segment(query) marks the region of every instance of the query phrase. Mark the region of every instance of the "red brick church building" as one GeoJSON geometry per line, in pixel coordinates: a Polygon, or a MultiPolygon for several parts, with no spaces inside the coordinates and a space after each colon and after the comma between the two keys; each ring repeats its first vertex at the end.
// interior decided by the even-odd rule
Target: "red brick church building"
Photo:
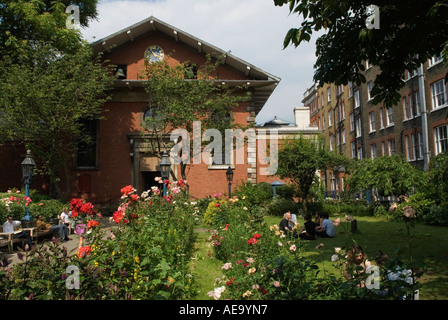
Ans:
{"type": "MultiPolygon", "coordinates": [[[[106,203],[120,199],[120,188],[132,184],[140,193],[148,189],[154,182],[154,178],[160,175],[158,163],[161,159],[148,153],[146,146],[148,138],[141,124],[148,111],[148,98],[138,74],[144,67],[145,53],[151,47],[160,51],[170,64],[178,64],[188,61],[199,66],[206,62],[206,55],[218,56],[225,55],[224,63],[217,68],[219,79],[214,81],[226,82],[229,86],[238,86],[245,85],[252,94],[251,101],[241,103],[232,110],[232,118],[235,123],[245,125],[255,123],[255,118],[279,83],[280,79],[243,60],[153,17],[149,18],[95,42],[91,45],[96,55],[102,51],[105,59],[118,66],[121,76],[114,84],[110,99],[105,105],[104,119],[93,122],[90,127],[91,133],[95,141],[91,148],[78,152],[72,167],[71,188],[73,197],[82,196],[95,203],[106,203]]],[[[187,178],[190,189],[190,193],[193,198],[200,198],[219,192],[227,194],[227,182],[225,172],[230,164],[234,171],[233,185],[246,181],[257,183],[264,181],[270,182],[277,179],[259,173],[262,166],[257,156],[256,144],[250,142],[245,148],[245,163],[235,163],[235,159],[224,165],[215,165],[207,163],[190,164],[187,170],[187,178]]],[[[3,190],[12,186],[9,181],[20,181],[20,163],[26,153],[20,148],[20,152],[13,149],[9,156],[14,158],[15,162],[2,160],[2,172],[7,164],[13,166],[10,172],[18,171],[18,180],[2,174],[0,186],[3,190]]],[[[41,179],[36,179],[31,187],[40,190],[41,179]]],[[[172,166],[173,172],[179,176],[179,166],[172,166]]]]}

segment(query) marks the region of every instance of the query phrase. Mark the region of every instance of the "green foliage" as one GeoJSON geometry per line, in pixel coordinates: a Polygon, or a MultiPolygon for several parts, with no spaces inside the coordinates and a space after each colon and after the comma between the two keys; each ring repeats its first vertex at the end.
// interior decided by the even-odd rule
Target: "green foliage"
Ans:
{"type": "Polygon", "coordinates": [[[292,199],[287,199],[280,197],[276,197],[267,205],[266,210],[266,214],[268,215],[272,215],[282,217],[285,213],[289,211],[294,214],[299,214],[302,208],[301,204],[296,202],[292,199]]]}
{"type": "Polygon", "coordinates": [[[286,141],[285,145],[279,150],[278,157],[279,166],[276,175],[283,179],[288,179],[291,185],[294,189],[294,195],[301,200],[305,211],[307,203],[311,201],[313,184],[317,183],[318,179],[316,173],[320,169],[324,169],[345,164],[346,160],[341,156],[335,153],[329,152],[326,150],[322,139],[306,138],[300,135],[298,138],[286,141]]]}
{"type": "Polygon", "coordinates": [[[422,188],[421,187],[421,192],[425,193],[428,198],[433,200],[439,205],[443,203],[448,204],[448,153],[441,153],[436,156],[432,157],[429,163],[428,170],[425,174],[425,182],[422,188]]]}
{"type": "Polygon", "coordinates": [[[347,84],[350,80],[357,85],[367,81],[362,73],[365,69],[364,64],[366,60],[380,68],[381,72],[375,79],[372,93],[374,97],[374,105],[384,101],[386,105],[396,105],[402,96],[397,92],[405,85],[401,78],[406,70],[411,71],[415,69],[434,55],[438,55],[444,47],[446,52],[448,28],[447,19],[448,8],[445,1],[435,0],[424,1],[416,0],[402,2],[390,1],[374,3],[379,8],[379,17],[374,17],[379,24],[379,29],[367,28],[366,19],[370,18],[366,8],[373,3],[367,1],[322,1],[273,0],[276,6],[289,5],[289,13],[300,16],[300,27],[292,28],[286,33],[284,41],[284,48],[291,44],[297,47],[303,42],[310,40],[313,32],[322,32],[316,40],[316,57],[314,80],[320,84],[328,83],[347,84]],[[411,45],[415,42],[419,42],[419,46],[411,45]]]}
{"type": "Polygon", "coordinates": [[[421,169],[412,165],[401,155],[392,156],[380,157],[373,159],[364,159],[351,162],[349,169],[349,176],[346,181],[352,193],[366,190],[367,189],[371,190],[376,189],[380,196],[387,196],[392,195],[397,197],[401,195],[409,194],[423,182],[423,173],[421,169]]]}
{"type": "MultiPolygon", "coordinates": [[[[13,299],[53,299],[116,300],[135,299],[149,300],[162,299],[191,299],[194,291],[193,277],[190,272],[190,263],[195,244],[196,211],[194,205],[189,202],[185,192],[178,192],[170,188],[168,197],[162,197],[159,192],[149,197],[139,199],[133,188],[123,195],[122,202],[113,217],[118,225],[108,237],[98,226],[93,226],[83,233],[83,246],[73,255],[68,254],[66,249],[58,243],[42,246],[36,246],[33,250],[23,253],[22,262],[15,265],[6,272],[0,273],[2,298],[13,299]],[[80,279],[79,289],[67,289],[66,284],[68,266],[79,267],[80,279]]],[[[84,214],[82,205],[78,216],[85,223],[93,220],[90,213],[84,214]]],[[[72,203],[77,203],[79,199],[74,199],[72,203]]],[[[8,269],[0,268],[2,272],[8,269]]]]}
{"type": "Polygon", "coordinates": [[[264,205],[272,200],[273,194],[273,190],[272,186],[268,183],[264,182],[254,185],[250,182],[246,181],[239,185],[235,188],[234,194],[240,198],[244,196],[246,198],[246,202],[252,207],[260,205],[264,205]]]}

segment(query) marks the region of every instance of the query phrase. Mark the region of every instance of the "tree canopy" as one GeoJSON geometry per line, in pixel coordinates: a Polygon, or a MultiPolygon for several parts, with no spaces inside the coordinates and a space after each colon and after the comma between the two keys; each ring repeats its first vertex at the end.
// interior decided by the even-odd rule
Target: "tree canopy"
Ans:
{"type": "Polygon", "coordinates": [[[325,147],[324,142],[321,138],[308,138],[301,136],[290,140],[286,140],[285,144],[281,147],[278,153],[278,169],[276,175],[283,179],[285,179],[293,186],[296,196],[301,199],[305,209],[310,195],[310,191],[313,184],[319,180],[317,174],[319,170],[333,169],[335,167],[346,165],[346,159],[342,156],[336,153],[328,151],[325,147]]]}
{"type": "Polygon", "coordinates": [[[351,81],[358,85],[365,82],[363,61],[367,60],[380,68],[381,72],[375,79],[372,93],[375,103],[385,102],[388,106],[396,104],[400,98],[398,91],[404,84],[403,77],[405,70],[413,71],[434,55],[438,55],[443,51],[446,59],[448,52],[448,0],[416,0],[402,1],[380,0],[375,1],[365,0],[354,1],[350,0],[273,0],[276,6],[289,5],[290,14],[297,14],[303,17],[300,27],[289,29],[284,40],[284,47],[291,45],[298,46],[304,41],[310,41],[313,33],[323,31],[316,41],[316,57],[314,80],[320,84],[326,83],[345,84],[351,81]],[[375,17],[366,9],[371,5],[377,5],[378,11],[375,17]],[[375,20],[379,28],[366,25],[366,20],[372,23],[371,17],[375,20]]]}
{"type": "MultiPolygon", "coordinates": [[[[250,101],[250,92],[243,87],[230,87],[216,80],[216,70],[220,63],[220,59],[213,59],[209,55],[203,65],[197,66],[186,61],[175,65],[170,65],[166,59],[156,63],[146,62],[144,69],[140,72],[140,76],[144,81],[145,89],[149,97],[149,111],[150,117],[146,118],[143,125],[152,136],[150,140],[151,152],[157,155],[164,149],[174,144],[170,138],[173,129],[179,128],[184,129],[189,133],[190,140],[194,139],[193,132],[194,121],[201,121],[201,137],[205,130],[213,128],[223,133],[225,129],[235,128],[237,126],[233,120],[233,108],[241,102],[250,101]]],[[[184,142],[190,145],[190,158],[180,163],[182,179],[187,179],[185,169],[193,157],[192,145],[189,140],[184,142]]]]}

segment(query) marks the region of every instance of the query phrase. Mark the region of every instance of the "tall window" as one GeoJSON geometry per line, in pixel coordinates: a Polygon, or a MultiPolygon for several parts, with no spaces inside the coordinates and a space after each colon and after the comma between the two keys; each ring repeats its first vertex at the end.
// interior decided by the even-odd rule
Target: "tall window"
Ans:
{"type": "Polygon", "coordinates": [[[327,92],[327,102],[330,102],[331,100],[331,87],[328,87],[327,92]]]}
{"type": "Polygon", "coordinates": [[[409,135],[406,135],[405,137],[405,141],[406,157],[407,161],[410,161],[411,159],[411,152],[410,148],[411,148],[409,140],[409,135]]]}
{"type": "Polygon", "coordinates": [[[371,92],[373,88],[373,83],[374,82],[370,81],[368,83],[368,90],[367,92],[368,96],[368,100],[374,99],[373,98],[373,97],[371,93],[371,92]]]}
{"type": "Polygon", "coordinates": [[[446,92],[445,79],[443,79],[431,84],[432,104],[433,109],[436,109],[443,106],[447,104],[446,92]]]}
{"type": "Polygon", "coordinates": [[[356,121],[356,137],[361,137],[362,133],[361,120],[361,118],[357,118],[356,121]]]}
{"type": "Polygon", "coordinates": [[[356,158],[357,157],[356,152],[356,146],[355,142],[351,142],[351,150],[352,158],[356,158]]]}
{"type": "Polygon", "coordinates": [[[434,56],[430,59],[429,60],[429,65],[430,67],[442,61],[443,60],[442,53],[439,54],[434,56]]]}
{"type": "Polygon", "coordinates": [[[380,129],[383,129],[384,127],[384,108],[380,108],[379,110],[380,114],[380,129]]]}
{"type": "Polygon", "coordinates": [[[391,126],[394,125],[393,112],[393,107],[387,107],[387,126],[391,126]]]}
{"type": "Polygon", "coordinates": [[[417,136],[418,142],[418,148],[417,153],[418,159],[422,159],[423,157],[423,137],[422,132],[418,132],[417,136]]]}
{"type": "Polygon", "coordinates": [[[354,100],[355,104],[355,108],[358,108],[360,105],[360,97],[359,90],[357,90],[355,91],[354,100]]]}
{"type": "Polygon", "coordinates": [[[407,120],[409,118],[407,106],[407,100],[406,96],[404,97],[402,97],[402,104],[403,110],[404,120],[407,120]]]}
{"type": "Polygon", "coordinates": [[[81,119],[80,122],[82,126],[82,134],[84,138],[78,143],[76,156],[75,159],[75,169],[96,169],[98,165],[97,160],[98,134],[98,119],[81,119]]]}
{"type": "Polygon", "coordinates": [[[391,156],[395,154],[395,139],[392,139],[388,140],[388,154],[391,156]]]}
{"type": "Polygon", "coordinates": [[[370,147],[371,151],[370,149],[371,153],[371,158],[373,159],[377,157],[376,146],[376,144],[372,144],[370,147]]]}
{"type": "Polygon", "coordinates": [[[409,118],[413,118],[414,116],[414,101],[415,95],[411,94],[408,98],[409,102],[409,118]]]}
{"type": "Polygon", "coordinates": [[[370,132],[372,132],[376,131],[375,126],[375,116],[373,111],[369,113],[369,124],[370,132]]]}
{"type": "Polygon", "coordinates": [[[333,122],[333,117],[332,110],[329,110],[328,113],[328,120],[329,122],[328,127],[331,127],[333,122]]]}
{"type": "Polygon", "coordinates": [[[350,132],[354,131],[355,125],[354,116],[353,112],[351,115],[350,113],[350,132]]]}
{"type": "Polygon", "coordinates": [[[448,151],[448,125],[444,125],[434,128],[435,153],[436,156],[440,153],[448,151]]]}

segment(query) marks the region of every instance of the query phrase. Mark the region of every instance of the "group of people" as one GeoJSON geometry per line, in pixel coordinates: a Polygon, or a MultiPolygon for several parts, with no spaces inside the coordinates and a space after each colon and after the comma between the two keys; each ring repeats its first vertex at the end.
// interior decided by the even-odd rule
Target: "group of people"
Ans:
{"type": "Polygon", "coordinates": [[[311,214],[307,213],[304,217],[305,222],[298,231],[296,215],[288,211],[284,215],[284,217],[281,221],[279,225],[279,229],[286,233],[292,232],[293,236],[305,240],[315,240],[317,236],[331,238],[335,237],[335,228],[333,222],[329,218],[328,214],[324,212],[320,213],[316,213],[314,222],[312,218],[311,214]]]}
{"type": "MultiPolygon", "coordinates": [[[[59,216],[60,224],[54,225],[45,222],[42,215],[37,216],[36,225],[37,231],[49,231],[54,235],[59,237],[60,241],[70,241],[68,227],[70,223],[69,214],[67,208],[63,208],[61,215],[59,216]]],[[[21,225],[21,221],[17,220],[14,220],[12,215],[7,215],[7,221],[3,225],[3,233],[14,233],[13,238],[16,239],[24,239],[28,248],[32,248],[32,239],[31,235],[30,230],[22,230],[18,232],[14,232],[14,228],[21,225]]]]}

